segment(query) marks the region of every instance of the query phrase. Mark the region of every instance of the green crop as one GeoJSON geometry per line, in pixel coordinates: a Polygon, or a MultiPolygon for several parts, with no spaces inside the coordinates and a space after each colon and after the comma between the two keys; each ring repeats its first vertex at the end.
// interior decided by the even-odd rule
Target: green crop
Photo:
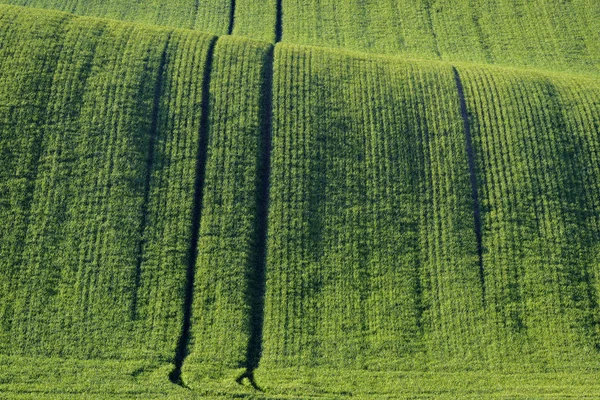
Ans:
{"type": "Polygon", "coordinates": [[[234,3],[230,0],[145,0],[130,2],[118,0],[5,0],[0,3],[58,10],[85,16],[91,16],[156,25],[198,30],[208,33],[223,35],[232,33],[257,39],[269,41],[275,41],[276,9],[276,0],[238,0],[234,3]],[[235,3],[235,10],[231,7],[235,3]]]}
{"type": "Polygon", "coordinates": [[[600,7],[593,0],[274,1],[38,1],[0,5],[0,398],[441,398],[600,398],[600,67],[600,7]]]}
{"type": "Polygon", "coordinates": [[[598,111],[597,98],[600,93],[597,81],[579,80],[513,71],[498,71],[465,67],[463,71],[468,92],[467,103],[471,112],[482,198],[484,261],[485,268],[490,341],[496,353],[511,352],[523,363],[529,356],[549,364],[573,363],[575,354],[586,357],[598,342],[598,286],[597,251],[600,238],[597,227],[599,207],[594,188],[598,186],[597,161],[598,136],[591,133],[598,129],[593,117],[598,111]]]}
{"type": "Polygon", "coordinates": [[[264,100],[270,93],[265,93],[266,81],[270,73],[271,45],[232,37],[223,37],[216,43],[210,78],[210,92],[207,146],[197,258],[195,270],[190,349],[183,371],[186,381],[200,385],[207,370],[226,368],[235,370],[245,367],[249,343],[252,330],[254,286],[260,284],[254,277],[260,263],[256,234],[259,222],[257,215],[261,184],[258,172],[265,167],[262,154],[266,126],[264,100]]]}
{"type": "Polygon", "coordinates": [[[270,227],[268,250],[264,351],[261,365],[271,368],[290,366],[342,366],[355,369],[416,368],[415,364],[434,357],[438,360],[464,356],[480,333],[477,325],[482,309],[471,201],[462,125],[451,67],[352,57],[285,45],[277,47],[274,108],[270,227]]]}
{"type": "Polygon", "coordinates": [[[598,73],[600,50],[600,3],[594,0],[391,0],[319,0],[206,0],[145,0],[130,2],[115,0],[2,0],[3,3],[61,10],[77,14],[198,30],[218,35],[233,34],[274,42],[278,31],[286,43],[349,49],[415,58],[451,61],[466,61],[559,70],[598,73]]]}

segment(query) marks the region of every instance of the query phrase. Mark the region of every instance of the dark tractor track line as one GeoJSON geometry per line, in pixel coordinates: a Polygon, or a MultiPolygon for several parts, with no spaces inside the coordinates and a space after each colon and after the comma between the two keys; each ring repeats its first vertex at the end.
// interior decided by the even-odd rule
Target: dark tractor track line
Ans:
{"type": "Polygon", "coordinates": [[[216,38],[210,43],[205,67],[202,96],[200,128],[198,150],[196,161],[196,177],[194,187],[194,202],[191,223],[192,235],[188,252],[188,263],[187,267],[185,295],[183,309],[183,322],[174,360],[175,367],[169,376],[171,382],[187,388],[181,378],[181,369],[185,359],[189,352],[189,346],[193,299],[194,283],[198,253],[198,246],[202,211],[204,182],[205,176],[207,154],[209,127],[210,78],[212,67],[214,50],[217,40],[216,38]]]}
{"type": "Polygon", "coordinates": [[[473,142],[468,111],[465,98],[463,85],[458,70],[453,66],[453,71],[460,103],[461,115],[463,120],[465,137],[466,151],[467,153],[473,204],[474,225],[477,247],[479,270],[479,274],[482,290],[482,301],[485,308],[486,289],[484,264],[483,257],[483,249],[482,226],[481,211],[478,190],[478,184],[475,157],[473,146],[473,142]]]}
{"type": "Polygon", "coordinates": [[[235,21],[236,1],[237,0],[231,0],[230,9],[229,22],[228,31],[228,35],[232,35],[233,33],[234,25],[235,21]]]}
{"type": "Polygon", "coordinates": [[[283,9],[282,0],[277,0],[276,3],[276,14],[275,35],[275,43],[278,43],[282,41],[283,29],[283,20],[282,22],[283,14],[283,9]]]}
{"type": "Polygon", "coordinates": [[[244,385],[244,380],[246,379],[249,383],[251,387],[260,392],[264,392],[264,390],[259,386],[255,380],[254,374],[254,370],[247,370],[241,375],[236,379],[236,383],[240,385],[244,385]]]}
{"type": "Polygon", "coordinates": [[[251,306],[250,317],[250,335],[248,343],[246,358],[246,371],[236,381],[241,384],[247,378],[253,388],[261,390],[254,380],[254,371],[258,366],[262,350],[262,346],[264,315],[264,299],[266,288],[266,272],[269,200],[272,127],[273,110],[272,109],[274,50],[273,45],[265,57],[263,76],[262,103],[261,113],[263,122],[258,165],[258,176],[256,198],[257,203],[254,232],[256,244],[250,274],[250,285],[248,297],[251,306]]]}

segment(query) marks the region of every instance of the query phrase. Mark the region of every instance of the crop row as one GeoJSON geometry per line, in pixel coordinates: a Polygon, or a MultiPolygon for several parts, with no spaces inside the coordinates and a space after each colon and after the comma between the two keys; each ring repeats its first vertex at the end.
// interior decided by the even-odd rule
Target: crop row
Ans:
{"type": "Polygon", "coordinates": [[[195,271],[193,305],[189,349],[190,353],[184,366],[184,375],[187,381],[200,381],[208,370],[244,367],[251,338],[256,293],[254,289],[262,284],[256,280],[255,272],[260,268],[260,250],[257,245],[258,211],[260,201],[267,201],[259,196],[262,183],[259,179],[260,171],[264,168],[263,147],[266,124],[265,98],[271,94],[264,91],[272,45],[231,37],[224,37],[217,42],[210,76],[210,95],[206,155],[201,214],[195,271]]]}
{"type": "Polygon", "coordinates": [[[492,2],[485,0],[468,1],[460,0],[397,0],[384,2],[377,0],[349,0],[341,2],[335,0],[313,1],[282,0],[283,15],[282,19],[283,41],[288,43],[350,49],[409,57],[536,67],[547,69],[588,71],[598,73],[600,17],[600,6],[597,2],[585,0],[569,2],[553,0],[500,0],[492,2]]]}
{"type": "Polygon", "coordinates": [[[64,26],[69,20],[62,15],[42,15],[37,18],[19,19],[18,14],[12,9],[3,9],[0,15],[2,38],[0,49],[0,66],[2,73],[0,80],[0,94],[2,101],[0,108],[0,222],[0,235],[1,239],[0,254],[0,316],[2,323],[0,347],[4,353],[11,350],[12,317],[18,292],[16,286],[22,277],[22,269],[27,266],[23,258],[24,246],[29,218],[29,210],[33,201],[33,191],[44,134],[38,127],[45,122],[46,108],[50,95],[49,91],[38,90],[38,87],[47,87],[51,85],[54,71],[57,67],[59,50],[65,31],[64,26]]]}
{"type": "Polygon", "coordinates": [[[478,162],[479,186],[481,190],[487,297],[490,343],[495,343],[494,352],[501,354],[507,350],[516,350],[524,355],[544,351],[550,355],[548,362],[556,361],[556,349],[563,349],[568,356],[593,348],[598,342],[598,246],[600,238],[597,224],[600,210],[598,200],[598,120],[597,115],[598,87],[596,83],[563,78],[550,78],[544,75],[509,72],[500,75],[488,70],[464,67],[464,73],[468,94],[467,102],[472,113],[473,134],[478,162]]]}
{"type": "Polygon", "coordinates": [[[1,0],[4,3],[62,10],[77,14],[199,30],[213,34],[234,34],[272,42],[276,40],[276,32],[281,31],[283,41],[291,44],[312,45],[398,55],[412,58],[487,63],[571,71],[598,73],[600,50],[600,3],[594,0],[499,0],[492,2],[485,0],[423,0],[419,1],[403,0],[382,1],[378,0],[304,0],[209,0],[205,1],[183,0],[147,0],[132,2],[113,0],[1,0]]]}
{"type": "Polygon", "coordinates": [[[7,8],[2,29],[20,28],[0,44],[5,56],[1,78],[6,84],[2,99],[2,133],[3,175],[2,210],[2,310],[2,354],[26,356],[59,356],[90,358],[171,360],[176,352],[189,306],[195,310],[186,351],[191,353],[186,373],[215,364],[236,368],[245,361],[253,325],[254,273],[261,260],[256,240],[258,203],[267,201],[257,193],[266,184],[257,177],[267,167],[264,151],[270,93],[264,89],[271,72],[272,45],[227,37],[213,46],[215,38],[190,31],[158,29],[50,13],[49,23],[36,18],[36,12],[18,14],[19,8],[7,8]],[[194,301],[187,305],[188,278],[196,278],[194,301]],[[38,30],[36,25],[46,23],[46,31],[38,30]],[[189,247],[199,234],[195,251],[189,247]]]}
{"type": "Polygon", "coordinates": [[[399,62],[385,62],[332,54],[326,51],[283,46],[276,48],[273,141],[264,344],[261,366],[344,366],[354,368],[397,368],[419,362],[426,353],[435,352],[442,360],[467,351],[482,310],[464,134],[451,68],[399,62]]]}
{"type": "Polygon", "coordinates": [[[222,35],[232,34],[247,36],[260,40],[274,41],[275,37],[276,13],[276,0],[239,0],[235,1],[227,0],[169,0],[146,0],[131,2],[126,2],[119,0],[4,0],[0,3],[31,7],[58,10],[85,16],[90,16],[162,26],[166,26],[183,29],[190,29],[199,30],[206,33],[222,35]]]}
{"type": "Polygon", "coordinates": [[[407,61],[284,44],[276,45],[234,37],[217,38],[189,31],[158,28],[0,6],[0,324],[0,354],[12,356],[58,356],[75,358],[147,360],[165,364],[183,361],[183,378],[193,385],[219,372],[254,366],[262,350],[259,372],[268,381],[286,367],[387,370],[508,364],[513,361],[574,364],[597,355],[600,237],[598,80],[461,64],[456,73],[449,64],[407,61]],[[481,239],[476,233],[475,208],[481,211],[481,239]]]}
{"type": "Polygon", "coordinates": [[[22,14],[10,16],[26,35],[14,34],[15,43],[2,43],[6,51],[24,48],[23,57],[6,55],[9,61],[1,66],[7,92],[2,98],[8,124],[3,124],[3,172],[7,189],[2,195],[3,235],[2,292],[2,349],[4,354],[134,358],[145,352],[172,359],[180,335],[191,223],[196,166],[203,71],[212,37],[186,32],[171,32],[97,20],[64,19],[65,14],[48,14],[61,17],[62,24],[47,24],[47,32],[27,28],[28,23],[44,23],[35,15],[22,14]],[[25,79],[15,79],[13,71],[26,71],[25,79]],[[10,96],[17,96],[13,102],[20,108],[10,106],[10,96]],[[26,36],[30,31],[36,34],[30,39],[26,36]],[[35,99],[23,101],[35,94],[35,99]]]}

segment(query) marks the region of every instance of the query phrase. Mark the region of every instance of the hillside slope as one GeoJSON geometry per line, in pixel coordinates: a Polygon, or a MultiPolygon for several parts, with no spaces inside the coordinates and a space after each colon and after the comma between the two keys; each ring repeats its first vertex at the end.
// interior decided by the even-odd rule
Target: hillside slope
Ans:
{"type": "Polygon", "coordinates": [[[333,0],[298,2],[283,0],[283,40],[287,42],[349,49],[422,58],[533,67],[566,71],[586,71],[598,73],[600,52],[600,4],[592,0],[561,1],[557,0],[472,0],[395,0],[391,1],[369,0],[350,0],[341,2],[333,0]]]}
{"type": "Polygon", "coordinates": [[[600,70],[600,3],[594,0],[417,0],[343,0],[298,1],[294,0],[177,0],[144,0],[133,2],[110,0],[1,0],[2,3],[61,10],[78,14],[197,30],[219,35],[226,34],[240,35],[271,42],[281,41],[294,44],[319,46],[435,60],[476,62],[598,74],[600,70]]]}
{"type": "Polygon", "coordinates": [[[235,1],[227,0],[144,0],[132,2],[116,0],[9,0],[0,3],[18,5],[36,8],[43,8],[63,11],[79,15],[100,17],[118,20],[184,29],[192,29],[212,34],[220,35],[231,34],[249,36],[256,39],[275,42],[276,8],[276,0],[239,0],[235,1]]]}
{"type": "MultiPolygon", "coordinates": [[[[198,3],[197,14],[185,14],[176,4],[124,3],[71,1],[68,10],[145,22],[141,24],[0,4],[0,397],[13,398],[178,398],[246,396],[264,398],[415,398],[552,398],[600,396],[600,166],[600,82],[592,19],[559,31],[565,37],[548,47],[525,30],[511,48],[482,58],[476,46],[460,48],[437,39],[439,55],[428,55],[424,39],[415,51],[381,44],[398,28],[373,14],[383,9],[348,1],[322,16],[284,2],[264,6],[283,19],[283,43],[271,44],[278,35],[250,2],[198,3]],[[285,20],[296,12],[319,29],[297,28],[303,34],[333,27],[345,39],[357,25],[335,25],[349,15],[380,22],[386,29],[340,42],[321,33],[317,44],[390,53],[394,56],[294,44],[285,20]],[[154,25],[177,25],[194,15],[187,26],[236,37],[154,25]],[[235,24],[213,21],[233,11],[235,24]],[[493,63],[536,66],[530,69],[489,65],[493,63]],[[253,385],[267,390],[259,396],[253,385]]],[[[571,11],[594,15],[594,3],[545,1],[541,6],[571,11]]],[[[519,4],[508,10],[525,18],[519,4]]],[[[427,3],[423,7],[449,11],[446,7],[427,3]]],[[[67,9],[66,1],[51,4],[67,9]]]]}

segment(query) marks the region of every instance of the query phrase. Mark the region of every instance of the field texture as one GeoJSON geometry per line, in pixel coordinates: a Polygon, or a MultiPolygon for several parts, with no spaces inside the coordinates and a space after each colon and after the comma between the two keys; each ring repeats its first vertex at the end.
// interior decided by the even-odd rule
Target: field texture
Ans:
{"type": "Polygon", "coordinates": [[[533,360],[558,367],[586,355],[594,358],[599,345],[598,316],[599,275],[598,252],[599,237],[598,170],[598,120],[600,88],[597,81],[580,80],[505,70],[499,75],[492,69],[465,67],[466,103],[471,116],[474,150],[477,155],[482,216],[487,315],[490,320],[489,339],[501,359],[504,352],[512,350],[522,363],[531,356],[533,360]]]}
{"type": "Polygon", "coordinates": [[[81,15],[86,15],[198,30],[215,34],[235,34],[272,42],[281,40],[288,43],[348,49],[416,58],[526,66],[545,69],[600,73],[600,2],[592,0],[343,0],[145,0],[130,2],[115,0],[1,0],[2,3],[61,10],[81,15]]]}
{"type": "Polygon", "coordinates": [[[0,5],[0,398],[246,398],[250,399],[365,398],[524,398],[600,398],[600,6],[594,0],[287,1],[51,1],[39,0],[0,5]]]}
{"type": "Polygon", "coordinates": [[[600,3],[592,0],[577,0],[565,2],[556,0],[476,0],[472,1],[450,0],[391,0],[303,1],[283,0],[283,39],[288,42],[333,47],[339,47],[390,54],[403,54],[413,57],[448,60],[457,60],[531,66],[565,70],[578,69],[598,72],[598,59],[600,48],[600,3]]]}
{"type": "Polygon", "coordinates": [[[268,254],[263,365],[341,365],[358,369],[414,367],[426,353],[435,352],[440,360],[467,352],[469,341],[477,341],[476,321],[482,318],[482,294],[473,221],[469,173],[460,112],[451,67],[332,55],[325,51],[283,46],[276,51],[273,141],[268,254]]]}
{"type": "Polygon", "coordinates": [[[0,3],[64,11],[78,15],[91,16],[178,28],[199,30],[203,32],[220,35],[232,34],[247,36],[261,40],[274,42],[276,27],[276,0],[141,0],[128,2],[120,0],[7,0],[0,3]]]}
{"type": "Polygon", "coordinates": [[[263,118],[267,112],[265,96],[269,96],[268,85],[272,55],[272,45],[231,37],[223,37],[216,44],[210,79],[209,125],[201,213],[195,272],[191,327],[190,354],[184,366],[185,381],[200,386],[207,373],[222,369],[224,374],[237,378],[244,370],[255,323],[253,319],[262,279],[256,273],[264,257],[259,238],[261,230],[261,203],[266,182],[262,179],[268,158],[263,157],[268,138],[267,121],[263,118]]]}

